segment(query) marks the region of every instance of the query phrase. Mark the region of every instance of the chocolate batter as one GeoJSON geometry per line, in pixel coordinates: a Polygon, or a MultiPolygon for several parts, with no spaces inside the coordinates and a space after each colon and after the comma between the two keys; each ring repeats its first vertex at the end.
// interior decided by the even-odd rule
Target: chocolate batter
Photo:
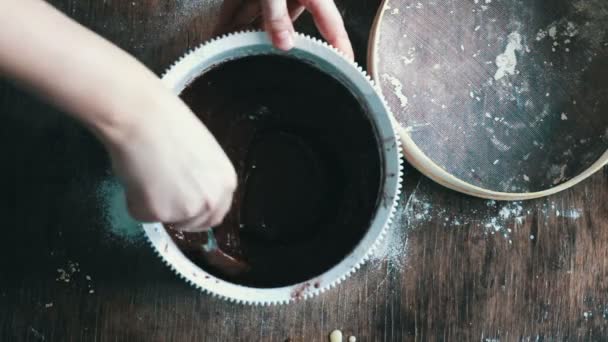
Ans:
{"type": "Polygon", "coordinates": [[[232,277],[206,264],[200,246],[205,242],[206,234],[190,234],[174,239],[190,259],[214,275],[238,284],[257,287],[276,287],[290,285],[318,276],[342,260],[361,240],[369,226],[381,198],[382,162],[375,130],[355,97],[337,81],[314,67],[288,57],[272,56],[254,56],[226,62],[213,68],[190,84],[181,95],[183,99],[212,132],[225,150],[237,170],[239,182],[232,209],[221,226],[216,227],[215,234],[221,250],[245,261],[251,266],[248,272],[232,277]]]}

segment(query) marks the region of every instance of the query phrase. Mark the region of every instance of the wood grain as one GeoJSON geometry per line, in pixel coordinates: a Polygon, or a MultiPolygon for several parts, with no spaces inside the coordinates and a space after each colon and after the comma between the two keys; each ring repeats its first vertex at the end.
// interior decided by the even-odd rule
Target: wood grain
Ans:
{"type": "MultiPolygon", "coordinates": [[[[197,292],[172,274],[140,239],[123,240],[110,233],[109,221],[103,216],[105,204],[98,194],[100,184],[108,178],[109,162],[100,145],[82,127],[4,81],[0,89],[0,190],[0,212],[4,225],[0,255],[0,341],[327,341],[328,333],[337,328],[361,341],[601,341],[607,339],[608,291],[608,172],[606,168],[579,185],[559,195],[519,204],[493,203],[445,190],[408,167],[397,230],[403,234],[391,234],[405,254],[372,261],[340,286],[319,297],[290,306],[270,307],[248,307],[227,303],[197,292]],[[521,223],[512,217],[500,221],[499,231],[485,226],[505,208],[522,207],[521,223]],[[69,283],[57,281],[57,268],[65,268],[69,261],[78,262],[80,271],[73,274],[69,283]],[[573,209],[579,218],[563,216],[573,209]]],[[[209,19],[214,12],[201,1],[78,1],[56,0],[53,4],[135,55],[158,74],[187,49],[204,41],[212,30],[209,19]]],[[[366,40],[379,1],[340,2],[360,59],[365,54],[366,40]]],[[[310,18],[303,18],[301,29],[310,31],[310,18]]]]}

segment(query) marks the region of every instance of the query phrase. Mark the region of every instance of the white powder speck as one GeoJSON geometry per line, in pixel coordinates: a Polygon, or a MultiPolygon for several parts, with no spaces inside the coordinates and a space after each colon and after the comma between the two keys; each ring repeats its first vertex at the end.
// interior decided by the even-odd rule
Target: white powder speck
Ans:
{"type": "Polygon", "coordinates": [[[484,225],[486,228],[490,228],[497,232],[500,231],[501,227],[498,223],[496,217],[492,217],[489,222],[484,225]]]}
{"type": "Polygon", "coordinates": [[[49,308],[53,307],[53,302],[52,302],[45,304],[45,308],[49,308]]]}
{"type": "Polygon", "coordinates": [[[567,166],[568,165],[562,165],[561,167],[556,165],[552,165],[549,170],[549,174],[554,175],[553,184],[554,185],[556,185],[560,183],[566,179],[566,175],[565,174],[567,166]]]}
{"type": "Polygon", "coordinates": [[[390,82],[390,83],[393,87],[393,92],[398,99],[399,99],[401,107],[403,108],[407,107],[408,103],[408,99],[403,93],[403,86],[399,79],[395,78],[395,77],[388,74],[384,74],[383,77],[386,80],[390,82]]]}
{"type": "Polygon", "coordinates": [[[566,30],[564,34],[569,37],[575,37],[578,33],[578,28],[576,24],[572,22],[568,22],[567,25],[566,30]]]}
{"type": "Polygon", "coordinates": [[[555,39],[557,34],[557,27],[555,26],[553,26],[548,29],[548,35],[553,39],[555,39]]]}
{"type": "MultiPolygon", "coordinates": [[[[408,240],[406,228],[407,227],[406,220],[408,220],[413,213],[407,209],[407,205],[405,206],[398,206],[395,213],[394,222],[388,229],[387,233],[383,240],[371,256],[372,261],[377,262],[387,261],[392,267],[402,268],[407,256],[408,240]]],[[[416,216],[415,220],[422,220],[426,217],[430,218],[429,211],[430,204],[425,211],[413,214],[416,216]]]]}
{"type": "Polygon", "coordinates": [[[561,113],[561,120],[568,120],[567,114],[565,113],[561,113]]]}
{"type": "Polygon", "coordinates": [[[498,206],[495,201],[494,204],[486,203],[489,208],[500,208],[497,215],[487,217],[482,223],[486,230],[492,234],[497,233],[501,233],[506,239],[510,236],[512,229],[508,227],[514,224],[521,225],[526,217],[527,216],[524,212],[521,202],[501,202],[498,206]]]}
{"type": "Polygon", "coordinates": [[[120,184],[116,180],[110,179],[101,183],[97,191],[97,195],[102,206],[107,231],[111,237],[125,244],[135,244],[144,242],[144,234],[140,223],[131,217],[127,208],[124,191],[120,184]]]}
{"type": "MultiPolygon", "coordinates": [[[[398,253],[391,252],[395,255],[401,255],[395,260],[404,260],[405,250],[403,240],[407,246],[407,236],[403,228],[412,229],[423,228],[429,223],[433,222],[449,228],[468,227],[482,229],[487,236],[500,236],[504,238],[506,243],[512,244],[512,235],[523,225],[530,215],[548,216],[559,213],[565,217],[576,219],[581,216],[579,209],[560,207],[554,203],[545,203],[541,206],[533,206],[526,202],[526,209],[522,201],[498,202],[491,200],[485,201],[485,206],[482,210],[474,209],[466,212],[433,205],[433,197],[427,193],[420,191],[420,183],[413,191],[404,207],[400,209],[396,217],[402,222],[396,223],[393,227],[401,227],[401,230],[396,230],[396,238],[392,236],[395,231],[389,233],[387,240],[397,242],[390,247],[398,253]]],[[[374,259],[386,260],[387,255],[391,255],[388,247],[379,248],[374,259]]],[[[537,240],[537,235],[526,235],[532,240],[537,240]]]]}
{"type": "Polygon", "coordinates": [[[409,133],[418,131],[426,127],[430,127],[430,123],[423,123],[421,124],[416,124],[405,127],[404,130],[405,132],[409,133]]]}
{"type": "Polygon", "coordinates": [[[506,144],[499,140],[496,136],[492,136],[491,139],[491,141],[496,148],[497,149],[502,152],[505,152],[510,150],[511,148],[510,146],[506,144]]]}
{"type": "Polygon", "coordinates": [[[536,40],[539,41],[543,40],[547,35],[547,32],[543,30],[539,30],[536,37],[536,40]]]}
{"type": "Polygon", "coordinates": [[[62,268],[57,268],[57,270],[56,270],[58,274],[56,280],[56,281],[61,282],[69,283],[75,275],[75,274],[80,272],[80,266],[78,262],[74,262],[69,260],[68,259],[66,267],[62,268]]]}
{"type": "Polygon", "coordinates": [[[570,209],[563,212],[563,217],[569,218],[571,219],[575,219],[575,220],[581,217],[580,211],[577,209],[570,209]]]}
{"type": "Polygon", "coordinates": [[[530,180],[530,178],[526,175],[524,173],[523,177],[524,181],[529,182],[530,180]]]}
{"type": "Polygon", "coordinates": [[[408,65],[413,63],[415,59],[416,58],[404,56],[401,56],[401,59],[405,65],[408,65]]]}
{"type": "Polygon", "coordinates": [[[517,60],[516,51],[522,51],[521,35],[517,32],[512,32],[508,37],[508,42],[506,47],[504,53],[497,56],[495,63],[498,68],[494,76],[494,80],[499,80],[508,75],[514,75],[517,64],[517,60]]]}

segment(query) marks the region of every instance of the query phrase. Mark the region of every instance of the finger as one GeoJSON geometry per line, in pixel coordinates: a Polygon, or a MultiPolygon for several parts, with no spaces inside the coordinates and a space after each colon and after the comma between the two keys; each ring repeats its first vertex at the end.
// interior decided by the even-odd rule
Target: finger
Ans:
{"type": "Polygon", "coordinates": [[[333,0],[301,0],[301,2],[312,15],[317,27],[325,39],[332,45],[344,53],[349,59],[354,59],[354,55],[352,47],[341,16],[333,0]]]}
{"type": "Polygon", "coordinates": [[[211,224],[210,219],[212,215],[209,211],[203,211],[199,214],[189,219],[177,222],[170,223],[176,230],[184,232],[201,232],[206,231],[212,228],[211,224]]]}
{"type": "Polygon", "coordinates": [[[293,41],[293,34],[294,30],[292,22],[289,16],[286,0],[262,0],[262,9],[265,29],[269,34],[274,45],[281,50],[288,50],[292,48],[294,44],[293,41]]]}

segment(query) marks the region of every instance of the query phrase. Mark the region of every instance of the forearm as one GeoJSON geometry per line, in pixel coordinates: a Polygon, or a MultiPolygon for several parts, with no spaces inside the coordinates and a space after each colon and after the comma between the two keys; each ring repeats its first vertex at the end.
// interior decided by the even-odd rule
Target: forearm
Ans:
{"type": "Polygon", "coordinates": [[[133,118],[134,113],[145,115],[146,107],[161,96],[169,96],[169,91],[163,88],[157,77],[134,58],[104,39],[80,25],[46,3],[40,0],[0,0],[0,73],[6,75],[43,96],[90,127],[103,139],[113,139],[116,135],[123,134],[122,129],[137,122],[139,118],[133,118]]]}

